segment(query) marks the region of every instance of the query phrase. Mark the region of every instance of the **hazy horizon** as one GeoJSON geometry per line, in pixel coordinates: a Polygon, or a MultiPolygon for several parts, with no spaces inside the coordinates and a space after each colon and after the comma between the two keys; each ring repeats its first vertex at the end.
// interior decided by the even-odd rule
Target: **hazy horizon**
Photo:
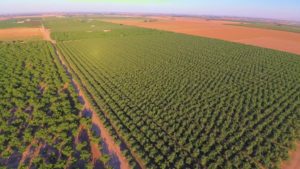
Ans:
{"type": "Polygon", "coordinates": [[[0,2],[0,15],[20,14],[31,13],[50,13],[61,12],[65,13],[72,12],[110,13],[108,12],[117,13],[153,13],[168,14],[191,15],[201,15],[224,16],[260,18],[264,18],[286,20],[300,21],[300,1],[292,0],[287,2],[276,0],[271,1],[269,0],[264,1],[254,0],[250,2],[243,2],[231,0],[223,0],[219,1],[215,0],[208,1],[206,0],[202,1],[190,0],[183,1],[177,0],[156,0],[152,1],[146,0],[139,1],[135,0],[56,0],[48,1],[26,0],[4,0],[0,2]]]}

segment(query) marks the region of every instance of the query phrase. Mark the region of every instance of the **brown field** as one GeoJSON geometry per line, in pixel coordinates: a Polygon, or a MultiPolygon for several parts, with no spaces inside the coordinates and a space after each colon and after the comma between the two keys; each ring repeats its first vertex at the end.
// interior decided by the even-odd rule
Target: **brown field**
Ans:
{"type": "Polygon", "coordinates": [[[43,37],[43,35],[40,28],[10,28],[8,29],[0,29],[0,40],[20,40],[37,39],[42,39],[43,37]]]}
{"type": "Polygon", "coordinates": [[[228,41],[235,42],[267,48],[284,51],[297,54],[300,54],[300,34],[296,33],[273,30],[266,29],[245,27],[230,25],[231,24],[237,24],[237,22],[223,21],[212,20],[196,18],[190,18],[168,17],[152,17],[153,21],[147,22],[135,19],[115,19],[105,20],[110,22],[141,27],[148,28],[163,30],[192,35],[196,35],[206,37],[220,39],[228,41]]]}
{"type": "Polygon", "coordinates": [[[0,21],[6,20],[8,18],[2,17],[0,17],[0,21]]]}
{"type": "Polygon", "coordinates": [[[39,28],[16,28],[0,29],[0,41],[2,40],[6,41],[7,40],[27,40],[38,39],[42,39],[48,41],[50,41],[54,43],[55,41],[52,40],[50,36],[50,30],[46,29],[43,27],[39,28]]]}

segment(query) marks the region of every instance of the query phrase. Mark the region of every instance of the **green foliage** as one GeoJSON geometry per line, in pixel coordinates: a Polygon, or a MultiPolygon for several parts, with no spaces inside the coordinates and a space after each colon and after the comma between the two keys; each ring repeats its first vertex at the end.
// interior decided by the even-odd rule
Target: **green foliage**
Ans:
{"type": "MultiPolygon", "coordinates": [[[[266,168],[274,168],[280,159],[285,158],[294,141],[299,137],[300,109],[300,60],[299,56],[282,52],[210,39],[152,30],[137,31],[136,28],[110,24],[101,22],[93,23],[112,28],[112,34],[98,36],[95,32],[92,37],[77,33],[87,31],[92,23],[67,19],[63,21],[75,29],[73,33],[66,33],[60,28],[56,30],[55,38],[60,40],[58,45],[74,75],[81,81],[89,98],[111,132],[121,136],[129,146],[130,151],[140,156],[147,168],[214,168],[258,168],[262,165],[266,168]],[[120,26],[120,30],[115,30],[119,33],[113,35],[113,28],[120,26]],[[123,30],[126,36],[121,36],[123,30]]],[[[131,158],[131,154],[126,152],[126,157],[131,158]]]]}
{"type": "Polygon", "coordinates": [[[40,18],[26,18],[24,19],[12,19],[0,21],[0,29],[12,28],[23,27],[39,27],[41,25],[40,18]]]}
{"type": "Polygon", "coordinates": [[[136,36],[141,35],[143,36],[146,33],[153,33],[156,31],[139,28],[126,26],[122,25],[100,22],[97,20],[91,20],[85,19],[78,17],[73,18],[63,19],[49,19],[45,22],[45,26],[51,29],[52,32],[51,37],[58,41],[73,40],[87,39],[96,38],[101,38],[120,37],[124,37],[135,34],[136,36]]]}
{"type": "Polygon", "coordinates": [[[106,166],[107,166],[110,159],[110,156],[106,154],[104,154],[100,157],[100,161],[106,166]]]}
{"type": "MultiPolygon", "coordinates": [[[[5,165],[3,162],[13,154],[18,153],[23,153],[30,144],[36,142],[33,146],[37,149],[38,145],[46,145],[63,154],[71,155],[74,150],[72,150],[73,141],[72,139],[74,136],[71,131],[79,129],[79,120],[78,116],[79,110],[74,106],[79,103],[76,92],[70,84],[67,89],[63,90],[62,89],[68,78],[63,68],[59,63],[58,58],[54,55],[52,55],[53,49],[49,43],[43,42],[34,42],[24,43],[16,42],[14,43],[0,43],[0,112],[0,165],[5,165]]],[[[65,165],[66,158],[63,156],[59,159],[51,157],[56,155],[49,151],[48,156],[34,158],[34,164],[37,168],[42,167],[51,168],[65,165]]]]}
{"type": "MultiPolygon", "coordinates": [[[[288,151],[294,146],[293,142],[300,138],[300,60],[299,56],[281,52],[210,39],[107,23],[78,17],[64,19],[50,18],[44,23],[53,32],[52,37],[58,41],[58,46],[75,78],[83,85],[84,92],[117,143],[125,147],[123,151],[132,168],[138,168],[137,156],[143,160],[143,164],[148,168],[261,168],[278,168],[280,160],[288,158],[288,151]]],[[[52,46],[45,42],[36,42],[16,43],[0,43],[0,165],[15,153],[23,153],[33,140],[36,140],[35,149],[42,145],[43,153],[49,155],[34,157],[32,168],[63,168],[69,162],[70,167],[92,168],[89,142],[100,143],[101,139],[94,132],[88,142],[79,138],[77,144],[74,143],[80,124],[90,130],[92,126],[91,118],[78,118],[79,111],[84,107],[78,102],[76,90],[71,84],[64,90],[65,83],[71,83],[52,46]]],[[[100,160],[108,168],[109,155],[103,155],[100,160]]],[[[5,21],[13,25],[13,21],[5,21]]]]}

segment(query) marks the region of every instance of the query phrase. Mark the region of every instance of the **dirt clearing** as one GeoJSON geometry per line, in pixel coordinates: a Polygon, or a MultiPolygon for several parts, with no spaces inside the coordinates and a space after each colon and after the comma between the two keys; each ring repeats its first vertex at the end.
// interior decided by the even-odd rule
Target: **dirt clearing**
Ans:
{"type": "Polygon", "coordinates": [[[232,25],[238,22],[222,21],[212,20],[195,18],[163,17],[151,17],[157,21],[147,22],[136,19],[116,19],[104,20],[110,22],[141,27],[148,28],[163,30],[192,35],[196,35],[206,37],[241,43],[251,45],[284,51],[297,54],[300,54],[300,34],[296,33],[265,29],[236,26],[232,25]]]}

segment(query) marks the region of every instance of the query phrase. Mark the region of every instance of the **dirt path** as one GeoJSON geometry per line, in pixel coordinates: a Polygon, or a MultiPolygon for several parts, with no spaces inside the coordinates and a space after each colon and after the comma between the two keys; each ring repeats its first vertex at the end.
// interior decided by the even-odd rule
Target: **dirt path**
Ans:
{"type": "Polygon", "coordinates": [[[32,157],[30,159],[28,167],[29,168],[33,167],[32,166],[33,160],[37,157],[39,156],[41,148],[42,148],[43,144],[39,143],[38,147],[35,147],[33,154],[32,152],[32,157]]]}
{"type": "MultiPolygon", "coordinates": [[[[107,129],[106,130],[105,126],[100,119],[96,112],[92,109],[91,105],[88,100],[84,93],[83,93],[81,88],[78,82],[72,78],[72,76],[64,60],[61,56],[60,52],[57,49],[55,45],[55,41],[51,39],[51,36],[49,42],[52,42],[56,52],[62,65],[66,68],[67,74],[69,74],[71,78],[71,80],[74,86],[78,93],[79,98],[83,101],[84,107],[84,109],[88,111],[91,114],[92,120],[93,125],[97,127],[99,131],[100,136],[105,146],[106,144],[108,148],[108,152],[113,161],[117,161],[117,163],[113,163],[116,165],[111,167],[117,169],[119,168],[122,169],[130,169],[130,166],[128,161],[122,153],[121,148],[121,147],[114,142],[114,140],[107,129]]],[[[95,145],[95,144],[91,142],[91,146],[93,154],[93,156],[100,156],[100,154],[94,149],[99,149],[99,145],[95,145]]],[[[44,31],[47,33],[50,31],[44,31]]],[[[44,29],[46,28],[41,28],[44,29]]]]}
{"type": "MultiPolygon", "coordinates": [[[[115,143],[113,139],[104,125],[101,121],[96,112],[94,111],[93,110],[91,106],[81,89],[80,85],[74,80],[73,81],[74,84],[78,90],[78,96],[82,98],[84,102],[84,106],[91,114],[92,118],[92,122],[100,131],[100,133],[99,133],[103,141],[107,146],[109,151],[109,154],[118,159],[112,159],[119,161],[119,167],[117,166],[112,166],[115,168],[126,169],[130,169],[130,167],[129,163],[122,153],[120,146],[116,144],[115,143]]],[[[64,61],[61,62],[65,65],[64,61]]]]}
{"type": "MultiPolygon", "coordinates": [[[[82,111],[87,110],[85,109],[90,109],[90,106],[85,98],[85,97],[82,91],[80,90],[79,85],[72,77],[64,61],[60,56],[60,54],[57,50],[56,46],[56,41],[51,38],[51,32],[50,30],[45,28],[43,24],[40,30],[43,36],[43,39],[52,43],[55,48],[56,53],[58,56],[61,62],[71,79],[72,83],[73,86],[75,87],[78,94],[79,98],[83,99],[83,109],[80,113],[81,118],[82,116],[82,111]]],[[[95,163],[96,160],[100,159],[101,155],[101,153],[99,145],[90,141],[90,145],[92,156],[93,163],[95,163]]],[[[79,129],[79,133],[77,137],[75,139],[75,144],[78,144],[79,140],[79,135],[83,129],[87,128],[81,125],[80,125],[79,129]]],[[[88,134],[89,138],[91,137],[91,133],[88,129],[88,134]]]]}
{"type": "Polygon", "coordinates": [[[30,151],[31,151],[32,146],[36,144],[36,140],[33,140],[26,148],[24,152],[22,153],[22,157],[19,163],[20,165],[18,166],[20,166],[25,163],[26,158],[28,158],[31,153],[30,151]]]}
{"type": "Polygon", "coordinates": [[[96,161],[100,159],[101,155],[101,152],[98,144],[91,142],[90,141],[90,145],[92,154],[92,161],[94,165],[96,161]]]}
{"type": "Polygon", "coordinates": [[[234,42],[257,46],[267,48],[284,51],[297,54],[300,54],[300,33],[296,33],[273,30],[256,28],[245,27],[233,25],[231,24],[236,24],[237,22],[222,21],[214,20],[210,20],[194,18],[172,17],[154,17],[155,21],[150,22],[146,22],[142,20],[134,19],[116,19],[104,20],[106,21],[115,23],[148,28],[169,31],[186,34],[218,39],[234,42]]]}
{"type": "MultiPolygon", "coordinates": [[[[90,130],[85,127],[87,126],[80,125],[78,129],[78,134],[75,138],[75,144],[78,144],[79,142],[79,137],[83,130],[87,131],[88,135],[87,134],[88,138],[87,139],[90,145],[92,157],[92,161],[94,165],[98,159],[99,160],[101,156],[100,146],[97,144],[92,142],[91,139],[92,135],[90,130]]],[[[78,97],[84,102],[81,104],[84,104],[82,109],[79,115],[82,118],[83,111],[90,108],[87,107],[87,103],[84,98],[83,94],[79,88],[78,84],[73,80],[75,79],[71,79],[72,82],[72,84],[75,88],[78,94],[78,97]]],[[[63,65],[64,66],[66,70],[68,75],[72,78],[69,71],[67,69],[63,60],[60,60],[63,65]]],[[[56,51],[57,55],[59,55],[58,51],[56,51]]],[[[51,40],[48,40],[52,42],[53,42],[52,38],[51,40]]]]}
{"type": "Polygon", "coordinates": [[[56,44],[56,41],[51,38],[51,31],[50,30],[45,28],[43,24],[40,29],[40,31],[44,40],[49,41],[54,44],[56,44]]]}
{"type": "Polygon", "coordinates": [[[300,169],[300,143],[298,143],[296,147],[296,151],[291,152],[290,155],[290,160],[288,161],[283,162],[281,166],[281,169],[300,169]]]}

